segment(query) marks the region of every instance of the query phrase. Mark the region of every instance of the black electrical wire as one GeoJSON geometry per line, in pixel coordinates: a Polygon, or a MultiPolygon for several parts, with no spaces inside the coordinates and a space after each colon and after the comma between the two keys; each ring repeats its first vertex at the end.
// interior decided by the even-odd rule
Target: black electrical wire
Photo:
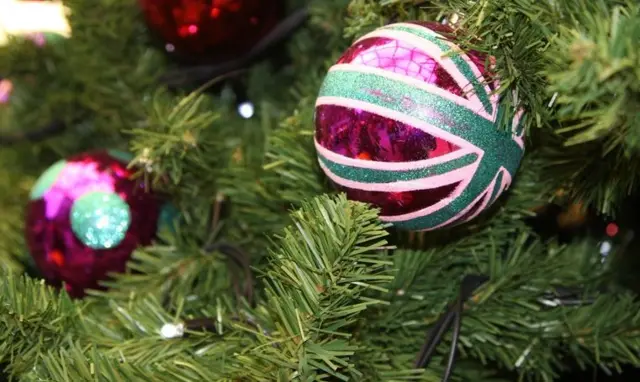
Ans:
{"type": "Polygon", "coordinates": [[[415,368],[427,368],[436,351],[437,347],[442,341],[447,331],[453,328],[452,337],[452,342],[446,367],[443,376],[442,382],[448,382],[453,372],[462,323],[462,317],[464,309],[464,303],[472,296],[475,291],[490,279],[482,275],[468,275],[463,278],[458,296],[455,302],[449,306],[446,313],[442,315],[431,330],[427,334],[423,345],[418,355],[414,364],[415,368]]]}
{"type": "Polygon", "coordinates": [[[434,354],[437,347],[442,340],[445,334],[450,327],[456,314],[450,309],[446,314],[441,317],[441,318],[427,334],[422,348],[414,364],[415,368],[426,368],[430,362],[434,354]]]}
{"type": "MultiPolygon", "coordinates": [[[[462,318],[464,311],[464,304],[473,294],[476,290],[489,280],[488,277],[480,275],[467,275],[462,281],[459,293],[454,303],[449,306],[447,310],[427,333],[424,343],[414,363],[414,367],[423,369],[427,368],[435,353],[438,345],[442,342],[447,332],[452,329],[452,335],[451,346],[443,375],[442,382],[449,382],[454,368],[459,339],[462,325],[462,318]]],[[[541,300],[551,302],[553,306],[583,306],[593,304],[597,297],[586,296],[582,296],[583,289],[579,288],[556,287],[553,292],[547,293],[543,296],[541,300]]]]}
{"type": "Polygon", "coordinates": [[[464,308],[464,302],[460,297],[457,303],[457,307],[455,317],[453,324],[452,341],[452,345],[450,350],[449,355],[443,376],[443,382],[448,382],[453,372],[457,351],[461,328],[462,320],[462,316],[464,308]]]}

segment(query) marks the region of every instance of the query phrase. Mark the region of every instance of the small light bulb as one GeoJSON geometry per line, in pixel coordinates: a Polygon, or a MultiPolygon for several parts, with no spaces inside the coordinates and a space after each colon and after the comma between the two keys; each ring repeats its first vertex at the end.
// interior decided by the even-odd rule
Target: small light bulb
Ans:
{"type": "Polygon", "coordinates": [[[175,46],[172,44],[169,43],[165,45],[165,50],[170,53],[174,52],[175,50],[175,46]]]}
{"type": "Polygon", "coordinates": [[[255,112],[255,110],[254,106],[251,102],[247,101],[238,105],[238,112],[240,116],[246,119],[248,119],[252,118],[255,112]]]}
{"type": "Polygon", "coordinates": [[[184,334],[184,325],[182,324],[168,324],[170,323],[163,325],[160,331],[161,336],[166,339],[170,339],[182,337],[184,334]]]}
{"type": "Polygon", "coordinates": [[[612,248],[612,244],[608,241],[605,241],[601,243],[600,248],[600,254],[604,256],[607,256],[610,252],[612,248]]]}

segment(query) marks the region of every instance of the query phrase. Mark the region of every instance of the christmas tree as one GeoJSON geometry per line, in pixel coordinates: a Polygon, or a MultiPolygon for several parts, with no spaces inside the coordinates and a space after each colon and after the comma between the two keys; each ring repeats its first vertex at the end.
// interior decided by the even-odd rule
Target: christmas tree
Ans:
{"type": "MultiPolygon", "coordinates": [[[[640,363],[640,304],[635,297],[632,269],[633,231],[622,222],[636,213],[628,204],[640,175],[640,6],[633,0],[488,0],[322,0],[256,1],[66,0],[61,3],[0,0],[0,269],[0,360],[6,377],[24,381],[404,381],[554,381],[571,369],[614,375],[640,363]],[[552,205],[578,212],[580,229],[567,240],[542,217],[552,205]],[[585,210],[597,224],[585,224],[585,210]]],[[[575,226],[566,215],[557,220],[575,226]]]]}

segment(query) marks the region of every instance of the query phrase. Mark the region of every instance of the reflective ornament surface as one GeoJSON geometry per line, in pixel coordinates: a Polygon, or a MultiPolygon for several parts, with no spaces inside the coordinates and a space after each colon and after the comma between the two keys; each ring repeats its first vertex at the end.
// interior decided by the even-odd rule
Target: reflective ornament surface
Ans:
{"type": "Polygon", "coordinates": [[[350,199],[371,203],[381,209],[381,219],[406,230],[431,230],[468,221],[490,206],[510,184],[519,166],[524,151],[522,111],[515,114],[511,132],[499,131],[498,120],[502,111],[495,91],[498,84],[485,69],[486,57],[474,52],[463,53],[450,39],[449,29],[443,25],[417,22],[387,25],[366,35],[354,43],[330,69],[325,79],[316,103],[316,146],[321,167],[338,189],[346,192],[350,199]]]}
{"type": "Polygon", "coordinates": [[[282,0],[141,0],[139,1],[149,29],[165,43],[165,49],[187,63],[200,64],[236,58],[247,52],[263,37],[276,26],[284,16],[285,6],[282,0]]]}
{"type": "Polygon", "coordinates": [[[69,294],[75,297],[82,297],[88,288],[94,289],[99,287],[99,281],[106,279],[108,273],[123,272],[132,252],[139,246],[149,245],[156,234],[163,205],[162,200],[152,192],[147,191],[142,181],[132,179],[133,170],[128,168],[129,154],[107,150],[83,153],[55,163],[41,175],[32,189],[26,217],[26,236],[29,250],[44,278],[53,285],[60,286],[63,281],[69,294]]]}

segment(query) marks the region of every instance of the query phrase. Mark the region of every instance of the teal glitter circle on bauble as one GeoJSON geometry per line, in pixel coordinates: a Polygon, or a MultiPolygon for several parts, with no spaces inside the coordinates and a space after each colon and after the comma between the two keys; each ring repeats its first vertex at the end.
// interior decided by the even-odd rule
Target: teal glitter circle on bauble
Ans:
{"type": "Polygon", "coordinates": [[[42,198],[45,193],[54,185],[63,169],[67,163],[65,160],[62,160],[57,162],[47,169],[38,179],[32,188],[30,195],[30,200],[36,200],[42,198]]]}
{"type": "Polygon", "coordinates": [[[81,242],[92,249],[110,249],[120,244],[125,237],[131,223],[131,214],[129,206],[120,196],[114,193],[106,192],[89,192],[76,200],[72,206],[70,219],[72,231],[81,242]]]}

